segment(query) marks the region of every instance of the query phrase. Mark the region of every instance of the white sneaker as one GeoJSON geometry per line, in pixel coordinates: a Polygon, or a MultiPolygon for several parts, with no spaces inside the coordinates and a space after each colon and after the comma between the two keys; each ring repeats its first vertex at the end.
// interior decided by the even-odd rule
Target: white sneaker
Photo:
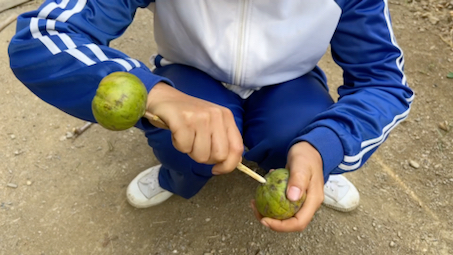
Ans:
{"type": "Polygon", "coordinates": [[[353,210],[359,206],[360,196],[355,186],[345,177],[341,175],[330,175],[329,179],[324,186],[324,199],[323,204],[326,206],[336,210],[344,212],[348,212],[353,210]]]}
{"type": "Polygon", "coordinates": [[[127,199],[129,203],[133,206],[137,208],[145,208],[153,206],[162,203],[174,194],[160,187],[158,179],[158,176],[161,165],[157,165],[150,168],[142,172],[132,180],[127,189],[127,199]]]}

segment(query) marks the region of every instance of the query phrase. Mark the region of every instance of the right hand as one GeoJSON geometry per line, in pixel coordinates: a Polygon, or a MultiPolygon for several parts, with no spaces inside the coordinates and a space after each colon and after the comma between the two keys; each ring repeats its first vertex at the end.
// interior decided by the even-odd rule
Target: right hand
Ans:
{"type": "Polygon", "coordinates": [[[172,134],[172,141],[175,148],[179,151],[187,154],[195,161],[199,163],[210,164],[214,164],[212,171],[213,174],[224,174],[233,171],[242,158],[243,148],[243,144],[242,137],[236,125],[233,114],[228,108],[200,99],[190,96],[164,83],[158,83],[151,90],[148,95],[147,105],[146,110],[151,113],[160,117],[168,126],[172,134]]]}

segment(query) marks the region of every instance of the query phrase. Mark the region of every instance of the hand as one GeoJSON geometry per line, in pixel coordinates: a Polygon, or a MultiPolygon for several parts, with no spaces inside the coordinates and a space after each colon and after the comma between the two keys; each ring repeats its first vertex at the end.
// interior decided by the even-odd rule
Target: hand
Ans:
{"type": "Polygon", "coordinates": [[[290,170],[290,174],[287,191],[287,199],[295,201],[301,198],[304,192],[308,193],[306,199],[301,209],[291,218],[284,220],[277,220],[261,216],[256,209],[252,200],[252,207],[257,218],[264,225],[275,231],[282,232],[291,232],[302,231],[306,228],[316,212],[322,204],[324,197],[324,185],[322,160],[318,151],[310,144],[306,142],[300,142],[292,146],[288,154],[288,162],[286,168],[290,170]]]}
{"type": "Polygon", "coordinates": [[[242,158],[243,148],[243,144],[242,137],[236,125],[232,112],[228,109],[219,105],[200,99],[190,96],[164,83],[158,83],[153,88],[148,95],[147,106],[147,111],[160,117],[168,126],[172,134],[172,141],[175,148],[181,152],[187,154],[195,161],[199,163],[210,164],[215,164],[212,170],[213,174],[224,174],[233,171],[242,158]]]}

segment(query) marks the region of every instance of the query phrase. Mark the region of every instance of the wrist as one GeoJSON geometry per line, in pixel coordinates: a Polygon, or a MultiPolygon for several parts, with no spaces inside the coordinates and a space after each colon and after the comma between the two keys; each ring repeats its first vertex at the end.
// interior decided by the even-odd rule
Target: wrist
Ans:
{"type": "Polygon", "coordinates": [[[288,162],[292,161],[294,157],[303,157],[305,162],[309,162],[317,168],[322,170],[323,168],[323,163],[321,155],[317,149],[309,143],[305,141],[300,141],[302,142],[295,143],[291,148],[288,153],[288,162]]]}
{"type": "Polygon", "coordinates": [[[153,106],[166,99],[168,95],[170,95],[171,92],[175,90],[175,89],[168,84],[163,82],[157,82],[159,83],[155,84],[148,94],[147,101],[147,105],[146,109],[152,112],[153,106]]]}

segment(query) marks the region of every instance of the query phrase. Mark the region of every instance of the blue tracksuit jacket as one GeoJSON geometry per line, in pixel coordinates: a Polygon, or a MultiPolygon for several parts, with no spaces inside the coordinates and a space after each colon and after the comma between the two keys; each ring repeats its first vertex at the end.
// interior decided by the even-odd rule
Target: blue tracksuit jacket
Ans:
{"type": "Polygon", "coordinates": [[[341,173],[358,169],[387,138],[391,130],[408,116],[414,96],[406,81],[403,54],[394,37],[388,10],[388,0],[297,0],[215,0],[46,0],[38,10],[22,14],[18,19],[17,32],[10,44],[9,51],[11,68],[18,79],[43,100],[70,114],[89,121],[94,121],[90,106],[100,80],[111,72],[126,71],[138,76],[149,90],[158,82],[163,81],[172,84],[169,80],[153,74],[144,64],[109,46],[109,42],[122,34],[133,20],[137,8],[150,8],[155,12],[154,31],[159,52],[167,61],[191,65],[200,69],[226,84],[237,85],[240,89],[234,91],[244,97],[251,91],[301,76],[313,69],[330,44],[334,60],[344,71],[344,85],[339,88],[339,100],[333,107],[318,116],[304,131],[298,141],[306,140],[315,145],[323,156],[325,173],[341,173]],[[344,153],[338,157],[338,150],[344,153]]]}

